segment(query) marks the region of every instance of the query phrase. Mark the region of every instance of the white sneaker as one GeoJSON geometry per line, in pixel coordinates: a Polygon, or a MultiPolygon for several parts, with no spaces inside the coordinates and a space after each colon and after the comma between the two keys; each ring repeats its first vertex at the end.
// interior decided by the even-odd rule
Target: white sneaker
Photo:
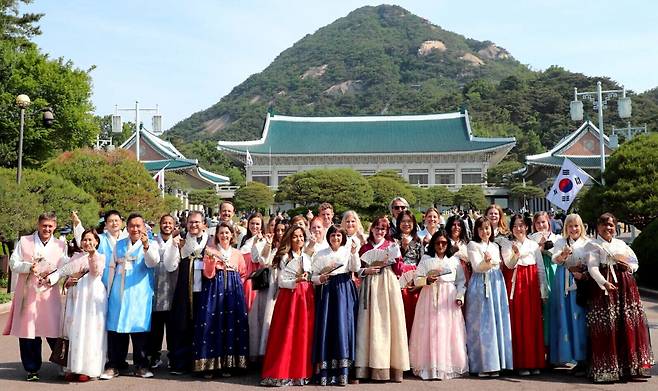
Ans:
{"type": "Polygon", "coordinates": [[[483,378],[490,377],[490,374],[485,372],[480,372],[479,374],[478,372],[478,377],[483,378]]]}
{"type": "Polygon", "coordinates": [[[520,376],[528,376],[530,375],[530,371],[525,369],[523,370],[519,370],[518,373],[520,376]]]}
{"type": "Polygon", "coordinates": [[[135,376],[141,377],[144,378],[151,378],[155,375],[152,372],[147,369],[143,368],[140,368],[135,371],[135,376]]]}
{"type": "Polygon", "coordinates": [[[119,371],[113,368],[107,368],[99,377],[99,379],[104,380],[109,380],[114,378],[115,377],[119,376],[119,371]]]}

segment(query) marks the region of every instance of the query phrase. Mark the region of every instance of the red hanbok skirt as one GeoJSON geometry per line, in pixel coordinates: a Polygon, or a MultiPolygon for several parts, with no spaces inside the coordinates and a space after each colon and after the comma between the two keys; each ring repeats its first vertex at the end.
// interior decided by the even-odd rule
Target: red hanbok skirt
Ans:
{"type": "MultiPolygon", "coordinates": [[[[650,377],[651,366],[655,363],[651,346],[647,319],[635,280],[630,272],[623,271],[615,265],[616,283],[611,277],[607,279],[616,286],[617,290],[606,294],[595,281],[590,281],[588,292],[588,300],[587,325],[591,340],[591,347],[592,355],[591,360],[590,375],[595,382],[605,382],[616,381],[633,377],[650,377]]],[[[608,276],[608,267],[601,266],[600,271],[604,276],[608,276]]]]}
{"type": "Polygon", "coordinates": [[[250,253],[242,254],[244,259],[246,268],[245,278],[243,282],[243,290],[245,299],[245,303],[247,308],[247,312],[251,311],[252,304],[258,292],[258,291],[252,289],[252,280],[247,278],[256,270],[260,269],[261,265],[257,263],[252,262],[252,258],[250,253]]]}
{"type": "Polygon", "coordinates": [[[546,367],[546,356],[543,333],[542,303],[539,278],[536,264],[527,266],[517,266],[516,279],[514,286],[514,292],[512,298],[512,280],[513,270],[507,270],[505,275],[509,274],[510,279],[506,278],[508,295],[512,336],[513,358],[513,365],[515,369],[537,369],[546,367]]]}
{"type": "Polygon", "coordinates": [[[405,288],[401,290],[405,316],[405,320],[408,339],[410,336],[411,332],[415,315],[415,311],[417,303],[421,290],[422,289],[417,288],[415,289],[405,288]]]}
{"type": "Polygon", "coordinates": [[[262,370],[262,385],[276,386],[289,385],[302,385],[307,383],[313,374],[312,367],[312,346],[314,330],[314,289],[312,284],[308,282],[297,283],[295,290],[280,288],[279,290],[270,328],[262,370]]]}

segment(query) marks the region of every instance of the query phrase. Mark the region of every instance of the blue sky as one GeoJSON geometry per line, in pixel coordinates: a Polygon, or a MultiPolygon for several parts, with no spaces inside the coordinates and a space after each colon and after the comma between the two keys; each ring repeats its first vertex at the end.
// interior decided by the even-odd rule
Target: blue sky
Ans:
{"type": "MultiPolygon", "coordinates": [[[[43,34],[35,39],[44,52],[71,60],[81,69],[97,66],[91,73],[94,86],[93,102],[99,115],[111,114],[115,105],[133,107],[136,99],[142,107],[160,106],[165,129],[192,114],[213,105],[250,75],[261,71],[281,52],[305,36],[362,6],[381,4],[377,2],[345,0],[320,1],[210,0],[123,0],[101,1],[75,0],[36,0],[26,10],[46,13],[41,23],[43,34]]],[[[638,93],[658,86],[658,2],[633,0],[594,0],[474,1],[463,0],[401,1],[395,3],[445,29],[479,40],[489,40],[506,49],[518,60],[536,70],[542,70],[553,64],[591,76],[608,76],[638,93]]]]}

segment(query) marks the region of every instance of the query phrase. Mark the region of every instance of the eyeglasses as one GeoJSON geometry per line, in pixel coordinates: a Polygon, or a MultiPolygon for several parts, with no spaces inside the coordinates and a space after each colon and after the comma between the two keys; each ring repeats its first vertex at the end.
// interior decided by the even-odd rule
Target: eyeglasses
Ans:
{"type": "Polygon", "coordinates": [[[395,205],[394,204],[393,209],[398,210],[405,210],[407,207],[403,205],[395,205]]]}
{"type": "Polygon", "coordinates": [[[197,225],[203,223],[200,221],[188,221],[188,224],[193,225],[197,225]]]}

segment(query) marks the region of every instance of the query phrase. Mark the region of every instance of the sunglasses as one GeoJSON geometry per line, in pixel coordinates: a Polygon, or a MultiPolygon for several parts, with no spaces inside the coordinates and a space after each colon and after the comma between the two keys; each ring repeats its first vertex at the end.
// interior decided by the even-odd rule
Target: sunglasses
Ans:
{"type": "Polygon", "coordinates": [[[392,209],[401,210],[405,210],[407,207],[403,205],[396,205],[392,207],[394,208],[392,209]]]}

